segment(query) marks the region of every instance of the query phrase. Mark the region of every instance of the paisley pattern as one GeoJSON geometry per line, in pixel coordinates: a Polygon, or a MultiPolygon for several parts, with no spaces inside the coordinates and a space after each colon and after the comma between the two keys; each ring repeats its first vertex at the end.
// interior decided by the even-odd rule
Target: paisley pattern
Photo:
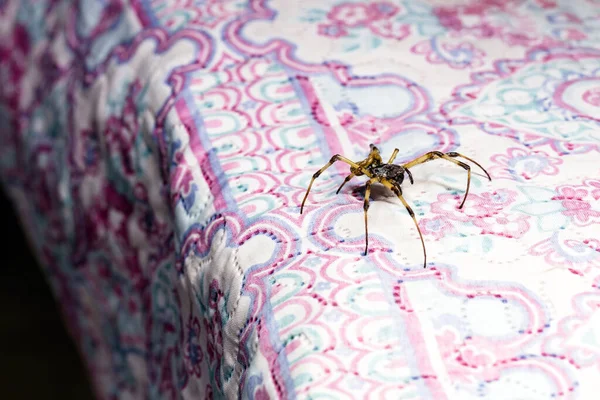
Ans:
{"type": "Polygon", "coordinates": [[[471,399],[475,398],[594,399],[600,372],[600,109],[600,2],[589,0],[371,0],[304,0],[109,0],[0,1],[0,171],[3,187],[13,200],[88,367],[99,399],[366,398],[471,399]],[[484,165],[494,179],[490,182],[474,168],[466,207],[458,209],[466,184],[466,171],[441,159],[412,168],[415,184],[405,183],[404,196],[415,212],[428,250],[428,267],[423,269],[418,235],[404,207],[390,192],[375,184],[369,211],[370,252],[364,256],[363,186],[358,178],[334,194],[348,172],[347,164],[337,163],[318,178],[301,215],[298,208],[313,174],[336,153],[356,160],[365,157],[370,143],[376,143],[387,158],[396,147],[400,164],[432,150],[461,152],[484,165]]]}

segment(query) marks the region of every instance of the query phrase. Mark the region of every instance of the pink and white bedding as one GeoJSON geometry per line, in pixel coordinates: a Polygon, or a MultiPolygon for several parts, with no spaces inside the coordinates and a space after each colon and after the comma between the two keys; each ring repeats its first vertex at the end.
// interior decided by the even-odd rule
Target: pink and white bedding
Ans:
{"type": "Polygon", "coordinates": [[[596,398],[600,371],[600,4],[598,0],[451,0],[359,1],[209,0],[5,0],[0,2],[0,170],[4,189],[11,196],[91,374],[99,399],[241,398],[246,399],[589,399],[596,398]],[[379,147],[385,160],[398,147],[398,165],[431,151],[459,152],[481,163],[491,174],[491,183],[475,167],[465,207],[457,209],[466,189],[466,171],[442,159],[411,168],[415,183],[404,182],[402,194],[415,213],[429,255],[426,269],[418,233],[406,209],[391,191],[374,184],[369,212],[369,253],[364,256],[363,179],[355,178],[336,194],[350,167],[339,161],[316,180],[302,214],[299,206],[313,174],[337,153],[357,161],[367,157],[370,142],[379,147]]]}

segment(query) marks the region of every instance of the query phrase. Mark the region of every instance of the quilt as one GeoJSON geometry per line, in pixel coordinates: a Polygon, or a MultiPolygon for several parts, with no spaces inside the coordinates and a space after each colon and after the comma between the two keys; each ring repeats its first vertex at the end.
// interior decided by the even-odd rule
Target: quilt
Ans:
{"type": "Polygon", "coordinates": [[[594,399],[600,374],[600,0],[4,0],[0,4],[0,172],[3,188],[10,196],[86,364],[98,399],[594,399]],[[385,164],[394,153],[395,170],[379,170],[403,185],[365,184],[376,172],[356,163],[368,157],[373,143],[385,164]],[[314,175],[315,179],[301,214],[301,204],[314,175]],[[366,253],[365,214],[368,218],[369,246],[366,253]]]}

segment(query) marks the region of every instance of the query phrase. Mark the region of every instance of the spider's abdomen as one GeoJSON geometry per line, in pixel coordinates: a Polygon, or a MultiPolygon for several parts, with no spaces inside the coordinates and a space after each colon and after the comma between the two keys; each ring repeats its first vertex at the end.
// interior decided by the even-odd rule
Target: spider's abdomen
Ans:
{"type": "Polygon", "coordinates": [[[405,169],[401,166],[393,164],[385,164],[374,167],[372,167],[371,170],[374,176],[382,178],[393,181],[399,185],[402,184],[404,179],[405,169]]]}

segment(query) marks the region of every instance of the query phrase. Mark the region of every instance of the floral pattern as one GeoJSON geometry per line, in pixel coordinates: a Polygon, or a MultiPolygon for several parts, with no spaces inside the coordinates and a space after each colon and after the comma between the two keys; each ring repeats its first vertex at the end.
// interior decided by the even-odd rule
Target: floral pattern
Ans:
{"type": "Polygon", "coordinates": [[[438,35],[433,37],[429,40],[422,41],[413,46],[411,50],[414,54],[424,55],[428,62],[434,64],[445,64],[454,69],[476,68],[480,67],[484,64],[485,52],[479,48],[474,44],[470,42],[458,42],[450,37],[453,35],[445,34],[447,35],[438,35]]]}
{"type": "Polygon", "coordinates": [[[334,36],[340,37],[346,35],[354,28],[367,28],[373,33],[388,38],[395,38],[400,40],[409,35],[410,32],[407,26],[400,26],[398,32],[394,32],[392,18],[400,12],[400,8],[389,2],[376,2],[371,4],[357,3],[342,3],[333,7],[330,12],[326,14],[327,22],[318,25],[320,33],[327,35],[329,28],[337,28],[343,33],[334,36]]]}
{"type": "Polygon", "coordinates": [[[530,216],[509,214],[503,210],[515,201],[518,193],[508,190],[502,190],[491,193],[487,192],[480,195],[469,194],[469,206],[459,210],[455,202],[462,200],[460,196],[449,194],[438,194],[438,200],[431,204],[431,212],[443,216],[432,219],[425,219],[423,225],[425,234],[432,234],[438,239],[447,233],[451,232],[460,236],[459,232],[468,232],[468,225],[476,229],[480,235],[495,235],[510,238],[520,238],[529,230],[530,226],[528,220],[530,216]]]}
{"type": "Polygon", "coordinates": [[[537,217],[540,230],[551,231],[565,228],[571,223],[581,226],[596,224],[600,215],[600,193],[598,189],[600,184],[596,179],[586,180],[583,185],[562,185],[554,190],[544,188],[525,186],[519,188],[530,200],[529,202],[515,205],[515,209],[523,213],[537,217]]]}
{"type": "Polygon", "coordinates": [[[318,34],[344,43],[344,51],[349,52],[372,49],[382,47],[385,40],[396,41],[402,41],[408,38],[415,32],[420,32],[424,29],[433,28],[422,21],[432,17],[419,8],[424,6],[408,2],[376,1],[346,1],[335,4],[330,10],[319,8],[310,8],[305,16],[301,20],[316,24],[318,34]],[[410,18],[414,15],[418,15],[422,20],[410,18]]]}
{"type": "Polygon", "coordinates": [[[339,399],[444,398],[595,398],[600,369],[600,237],[600,171],[597,160],[600,149],[600,38],[598,1],[518,0],[369,0],[250,0],[22,1],[0,1],[0,177],[3,189],[11,196],[90,373],[99,399],[276,399],[326,397],[339,399]],[[334,162],[313,184],[302,214],[299,207],[316,171],[336,154],[363,160],[373,142],[386,160],[397,149],[395,163],[404,164],[430,151],[458,152],[472,169],[439,158],[410,168],[414,183],[405,178],[402,194],[413,212],[426,246],[426,269],[419,234],[405,206],[385,186],[373,184],[369,212],[369,253],[364,256],[364,177],[356,177],[336,193],[349,171],[346,162],[334,162]],[[491,182],[470,159],[477,161],[491,173],[491,182]]]}
{"type": "Polygon", "coordinates": [[[498,154],[491,157],[491,159],[495,164],[489,171],[492,176],[497,179],[506,179],[522,181],[526,181],[534,179],[540,175],[549,175],[551,176],[559,174],[559,166],[563,163],[562,159],[550,156],[546,153],[542,151],[529,151],[519,148],[509,148],[505,154],[498,154]]]}

